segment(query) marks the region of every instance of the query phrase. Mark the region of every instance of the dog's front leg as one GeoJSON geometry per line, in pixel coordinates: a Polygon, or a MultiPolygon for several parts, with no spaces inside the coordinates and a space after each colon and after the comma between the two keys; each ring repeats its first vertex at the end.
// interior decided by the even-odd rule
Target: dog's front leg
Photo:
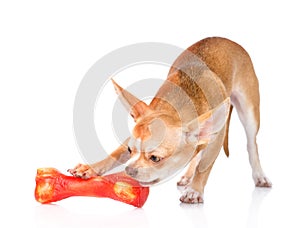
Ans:
{"type": "Polygon", "coordinates": [[[184,187],[182,191],[182,195],[180,201],[184,203],[203,203],[203,199],[204,189],[208,179],[210,172],[219,153],[223,143],[224,137],[224,127],[218,134],[218,135],[214,141],[198,155],[198,161],[200,158],[200,161],[195,168],[195,172],[190,182],[184,187]]]}
{"type": "Polygon", "coordinates": [[[74,168],[67,171],[73,175],[73,176],[80,177],[85,179],[101,175],[118,166],[125,163],[129,160],[130,156],[130,154],[128,151],[127,146],[128,138],[125,142],[114,151],[106,158],[103,160],[96,163],[90,165],[86,164],[79,164],[74,168]]]}
{"type": "Polygon", "coordinates": [[[195,155],[190,163],[188,168],[184,175],[181,178],[177,183],[177,186],[180,190],[183,187],[187,186],[191,181],[194,175],[196,168],[200,161],[202,156],[202,151],[203,151],[205,147],[202,145],[200,145],[196,150],[197,150],[195,155]]]}
{"type": "Polygon", "coordinates": [[[206,184],[208,177],[213,166],[214,162],[204,171],[202,172],[199,171],[198,166],[196,169],[193,178],[192,182],[186,186],[180,199],[181,202],[186,203],[192,203],[190,204],[199,203],[203,203],[203,200],[204,188],[206,184]]]}

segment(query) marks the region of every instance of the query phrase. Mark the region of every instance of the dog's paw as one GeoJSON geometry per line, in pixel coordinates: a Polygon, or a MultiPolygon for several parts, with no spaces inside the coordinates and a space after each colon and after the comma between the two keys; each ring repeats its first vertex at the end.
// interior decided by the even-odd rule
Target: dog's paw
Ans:
{"type": "Polygon", "coordinates": [[[68,172],[72,175],[76,177],[79,177],[83,179],[87,179],[93,177],[98,176],[98,172],[97,174],[94,169],[91,166],[83,164],[79,164],[73,169],[68,169],[68,172]]]}
{"type": "Polygon", "coordinates": [[[195,204],[199,203],[203,203],[203,197],[201,193],[195,190],[190,187],[187,187],[184,192],[180,199],[181,202],[184,203],[195,204]]]}
{"type": "Polygon", "coordinates": [[[256,187],[270,187],[268,188],[272,187],[272,184],[270,180],[264,175],[253,175],[253,177],[255,184],[256,187]]]}
{"type": "Polygon", "coordinates": [[[180,187],[188,185],[190,182],[191,178],[185,177],[187,176],[182,176],[180,180],[177,182],[177,186],[180,187]]]}

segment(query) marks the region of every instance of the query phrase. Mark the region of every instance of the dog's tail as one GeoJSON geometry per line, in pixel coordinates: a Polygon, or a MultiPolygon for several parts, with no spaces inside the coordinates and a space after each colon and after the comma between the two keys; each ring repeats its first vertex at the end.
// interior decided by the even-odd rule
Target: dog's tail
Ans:
{"type": "Polygon", "coordinates": [[[233,107],[231,104],[230,108],[227,121],[226,123],[225,136],[223,144],[223,148],[227,157],[229,156],[228,140],[229,126],[231,117],[232,109],[233,111],[233,107]]]}

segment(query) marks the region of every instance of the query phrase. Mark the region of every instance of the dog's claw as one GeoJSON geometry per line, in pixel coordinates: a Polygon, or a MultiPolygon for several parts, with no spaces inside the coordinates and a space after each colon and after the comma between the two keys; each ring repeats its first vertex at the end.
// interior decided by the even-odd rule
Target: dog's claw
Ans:
{"type": "Polygon", "coordinates": [[[265,177],[257,180],[255,185],[257,186],[255,187],[265,187],[270,188],[272,187],[272,183],[266,178],[265,177]]]}
{"type": "Polygon", "coordinates": [[[187,187],[183,195],[181,196],[180,201],[183,203],[195,204],[199,203],[203,203],[203,199],[202,194],[189,187],[187,187]]]}
{"type": "Polygon", "coordinates": [[[76,172],[74,169],[68,169],[67,172],[74,176],[76,172]]]}
{"type": "Polygon", "coordinates": [[[73,169],[68,169],[68,172],[72,175],[76,177],[83,178],[81,179],[86,179],[97,176],[97,173],[88,165],[78,164],[80,165],[78,165],[73,169]]]}
{"type": "Polygon", "coordinates": [[[266,176],[262,174],[263,175],[254,175],[253,177],[255,184],[256,187],[268,187],[268,188],[272,187],[272,183],[271,182],[266,176]]]}

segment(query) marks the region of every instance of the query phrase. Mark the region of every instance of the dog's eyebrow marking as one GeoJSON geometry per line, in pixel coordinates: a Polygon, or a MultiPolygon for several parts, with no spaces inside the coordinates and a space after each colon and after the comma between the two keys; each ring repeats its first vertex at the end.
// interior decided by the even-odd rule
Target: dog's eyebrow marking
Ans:
{"type": "Polygon", "coordinates": [[[145,145],[142,146],[144,146],[143,151],[146,153],[148,153],[152,152],[158,148],[161,144],[161,142],[153,141],[154,140],[150,141],[147,143],[146,141],[145,145]]]}
{"type": "Polygon", "coordinates": [[[149,147],[145,147],[144,152],[147,153],[154,151],[157,147],[158,146],[147,146],[149,147]]]}

